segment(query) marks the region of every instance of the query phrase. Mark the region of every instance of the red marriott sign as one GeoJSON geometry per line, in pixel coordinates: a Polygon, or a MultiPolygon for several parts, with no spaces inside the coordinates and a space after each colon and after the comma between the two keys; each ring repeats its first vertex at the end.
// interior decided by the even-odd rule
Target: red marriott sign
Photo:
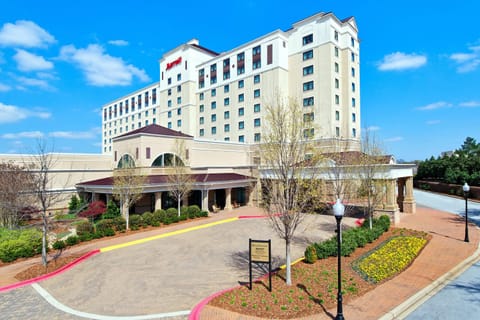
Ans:
{"type": "Polygon", "coordinates": [[[166,70],[168,70],[181,63],[182,61],[182,57],[180,57],[175,60],[171,62],[167,63],[166,70]]]}

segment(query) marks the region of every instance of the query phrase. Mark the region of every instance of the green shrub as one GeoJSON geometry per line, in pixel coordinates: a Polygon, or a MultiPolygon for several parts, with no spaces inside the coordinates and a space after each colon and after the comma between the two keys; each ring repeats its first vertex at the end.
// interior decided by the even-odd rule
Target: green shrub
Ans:
{"type": "Polygon", "coordinates": [[[387,215],[383,215],[378,218],[378,224],[383,230],[385,232],[389,230],[391,223],[390,217],[387,215]]]}
{"type": "Polygon", "coordinates": [[[179,218],[178,216],[178,221],[184,221],[188,219],[188,218],[187,214],[181,214],[179,218]]]}
{"type": "Polygon", "coordinates": [[[165,210],[161,209],[157,209],[159,210],[155,210],[155,212],[153,212],[153,214],[155,218],[156,219],[161,223],[163,223],[165,218],[166,212],[165,214],[165,210]]]}
{"type": "Polygon", "coordinates": [[[107,229],[109,229],[113,230],[114,226],[114,224],[113,219],[107,219],[103,220],[99,220],[95,225],[95,229],[96,233],[104,234],[107,229]]]}
{"type": "Polygon", "coordinates": [[[113,219],[120,216],[121,215],[120,210],[114,201],[110,200],[109,202],[108,200],[106,211],[102,216],[103,219],[113,219]]]}
{"type": "Polygon", "coordinates": [[[188,219],[188,207],[184,206],[183,205],[180,209],[180,215],[185,215],[188,219]]]}
{"type": "Polygon", "coordinates": [[[113,236],[115,235],[115,231],[111,228],[108,228],[104,230],[103,235],[109,237],[109,236],[113,236]]]}
{"type": "Polygon", "coordinates": [[[168,217],[178,216],[178,212],[177,208],[169,208],[166,211],[167,218],[168,217]]]}
{"type": "Polygon", "coordinates": [[[82,242],[90,241],[90,240],[94,239],[94,233],[86,232],[82,233],[82,234],[78,236],[78,239],[82,242]]]}
{"type": "Polygon", "coordinates": [[[190,219],[200,217],[200,212],[201,212],[200,208],[196,205],[192,205],[187,208],[188,216],[190,219]]]}
{"type": "Polygon", "coordinates": [[[350,236],[344,237],[342,234],[342,238],[341,255],[344,256],[349,256],[354,252],[357,247],[357,243],[354,236],[350,236]]]}
{"type": "Polygon", "coordinates": [[[368,242],[367,235],[366,235],[368,231],[366,229],[360,228],[354,228],[356,229],[352,229],[352,233],[354,234],[356,242],[359,248],[360,247],[364,247],[368,242]]]}
{"type": "Polygon", "coordinates": [[[310,245],[306,248],[305,253],[305,262],[310,263],[310,264],[315,263],[318,259],[315,247],[314,245],[310,245]]]}
{"type": "Polygon", "coordinates": [[[4,241],[0,244],[0,260],[4,262],[10,262],[15,260],[21,257],[32,257],[35,253],[34,249],[29,244],[27,241],[20,239],[11,239],[4,241]]]}
{"type": "Polygon", "coordinates": [[[145,212],[142,216],[144,223],[148,225],[155,226],[155,227],[160,226],[160,216],[150,212],[145,212]]]}
{"type": "Polygon", "coordinates": [[[208,211],[202,211],[199,213],[199,217],[208,217],[208,211]]]}
{"type": "Polygon", "coordinates": [[[84,234],[90,234],[94,232],[94,225],[89,221],[83,221],[76,226],[77,235],[80,237],[84,234]]]}
{"type": "Polygon", "coordinates": [[[115,230],[121,232],[121,231],[125,231],[126,227],[126,223],[125,219],[121,216],[119,217],[117,217],[112,220],[113,224],[115,230]]]}
{"type": "Polygon", "coordinates": [[[66,244],[65,241],[61,240],[58,240],[53,243],[52,248],[56,250],[62,250],[66,248],[66,244]]]}
{"type": "Polygon", "coordinates": [[[72,246],[78,244],[80,241],[78,236],[72,236],[74,235],[70,236],[65,240],[66,245],[68,246],[72,246]]]}
{"type": "Polygon", "coordinates": [[[333,238],[319,243],[315,243],[315,248],[317,255],[318,259],[323,259],[332,256],[336,256],[337,254],[337,244],[335,238],[333,238]]]}
{"type": "Polygon", "coordinates": [[[137,230],[142,227],[145,226],[142,216],[141,216],[137,214],[132,214],[134,215],[130,215],[129,220],[129,225],[132,230],[137,230]]]}

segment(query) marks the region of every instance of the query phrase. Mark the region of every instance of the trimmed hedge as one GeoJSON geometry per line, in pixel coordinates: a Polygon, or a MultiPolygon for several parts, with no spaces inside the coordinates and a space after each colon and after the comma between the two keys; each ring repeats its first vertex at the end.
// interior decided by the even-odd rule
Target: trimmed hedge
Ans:
{"type": "Polygon", "coordinates": [[[0,260],[4,262],[10,262],[22,257],[30,257],[41,252],[42,246],[42,233],[35,229],[29,229],[20,231],[18,230],[13,230],[2,229],[0,233],[0,260]]]}
{"type": "MultiPolygon", "coordinates": [[[[379,218],[373,219],[372,229],[369,229],[369,223],[366,219],[360,228],[355,228],[342,231],[342,237],[341,256],[348,256],[354,252],[357,247],[364,247],[367,243],[371,243],[379,237],[390,228],[390,217],[384,215],[379,218]]],[[[310,263],[314,263],[316,260],[311,253],[316,251],[317,259],[323,259],[332,256],[338,256],[337,243],[337,236],[333,236],[333,237],[319,243],[315,243],[308,246],[305,251],[305,262],[310,263]]]]}

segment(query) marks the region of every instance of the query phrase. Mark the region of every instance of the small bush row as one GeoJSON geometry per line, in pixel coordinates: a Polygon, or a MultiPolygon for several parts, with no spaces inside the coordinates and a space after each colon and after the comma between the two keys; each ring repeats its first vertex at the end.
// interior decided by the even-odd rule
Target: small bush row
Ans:
{"type": "Polygon", "coordinates": [[[3,262],[10,262],[22,257],[30,257],[42,252],[42,232],[36,229],[18,230],[11,230],[3,229],[1,233],[0,252],[0,260],[3,262]]]}
{"type": "MultiPolygon", "coordinates": [[[[341,256],[348,256],[354,252],[357,247],[364,247],[367,243],[371,243],[379,237],[390,228],[390,218],[386,215],[381,216],[381,217],[373,219],[372,224],[372,229],[369,228],[369,221],[365,220],[361,227],[349,229],[342,232],[341,256]]],[[[307,247],[305,251],[305,262],[310,263],[314,263],[318,259],[322,259],[333,256],[338,256],[337,237],[335,236],[327,240],[317,243],[315,243],[307,247]]]]}

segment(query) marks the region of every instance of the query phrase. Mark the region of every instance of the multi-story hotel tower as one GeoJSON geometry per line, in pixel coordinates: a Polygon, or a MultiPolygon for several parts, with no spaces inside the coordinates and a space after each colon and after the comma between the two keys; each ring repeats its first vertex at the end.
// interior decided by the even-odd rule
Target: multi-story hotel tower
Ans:
{"type": "Polygon", "coordinates": [[[333,13],[319,13],[293,24],[292,28],[286,31],[276,30],[226,52],[218,53],[199,45],[199,41],[194,39],[164,54],[160,61],[160,81],[103,105],[102,132],[102,153],[112,153],[112,139],[116,137],[151,124],[157,124],[192,136],[198,139],[238,142],[248,144],[261,143],[265,105],[274,101],[277,95],[293,98],[302,105],[306,131],[313,134],[320,144],[327,145],[333,139],[347,141],[350,149],[358,150],[360,131],[360,75],[358,30],[353,16],[340,21],[333,13]]]}

